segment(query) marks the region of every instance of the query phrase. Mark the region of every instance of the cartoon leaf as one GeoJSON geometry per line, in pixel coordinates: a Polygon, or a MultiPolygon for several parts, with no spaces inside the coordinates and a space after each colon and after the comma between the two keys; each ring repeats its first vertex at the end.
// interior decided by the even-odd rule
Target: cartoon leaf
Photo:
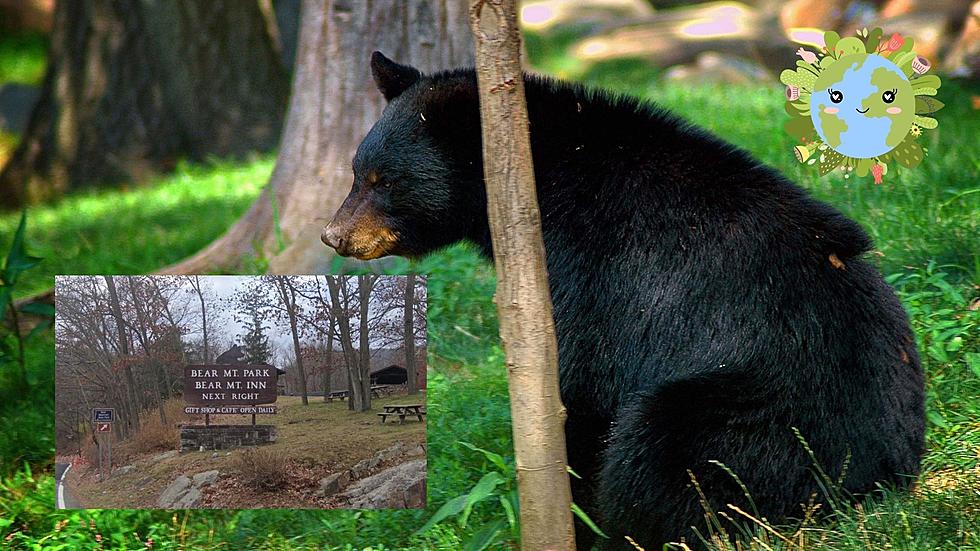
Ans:
{"type": "Polygon", "coordinates": [[[801,115],[809,117],[810,115],[810,108],[808,103],[802,103],[798,102],[790,102],[793,106],[801,115]]]}
{"type": "Polygon", "coordinates": [[[840,40],[837,44],[835,50],[842,52],[841,57],[848,55],[860,53],[865,53],[865,45],[862,40],[856,37],[847,37],[840,40]]]}
{"type": "Polygon", "coordinates": [[[793,85],[807,89],[812,89],[817,77],[812,72],[804,70],[795,71],[790,69],[785,69],[780,75],[780,81],[787,86],[793,85]]]}
{"type": "Polygon", "coordinates": [[[904,41],[901,47],[896,52],[912,52],[914,45],[914,39],[909,36],[904,36],[904,41]]]}
{"type": "Polygon", "coordinates": [[[900,67],[905,63],[908,62],[910,63],[913,58],[914,60],[915,54],[911,52],[903,52],[901,53],[895,53],[891,54],[889,60],[896,65],[900,67]]]}
{"type": "Polygon", "coordinates": [[[804,138],[810,139],[816,134],[811,119],[808,117],[795,117],[788,120],[784,123],[784,129],[790,136],[798,140],[802,140],[804,138]]]}
{"type": "Polygon", "coordinates": [[[875,159],[858,159],[856,164],[855,171],[859,177],[863,177],[867,175],[871,168],[875,163],[875,159]]]}
{"type": "Polygon", "coordinates": [[[925,87],[921,88],[913,89],[915,96],[920,96],[924,95],[929,96],[933,96],[939,92],[936,88],[925,87]]]}
{"type": "Polygon", "coordinates": [[[916,115],[913,122],[921,127],[929,129],[933,129],[938,126],[938,122],[935,118],[927,117],[916,115]]]}
{"type": "Polygon", "coordinates": [[[822,176],[828,174],[839,166],[844,162],[845,156],[835,150],[829,148],[821,154],[820,158],[819,171],[822,176]]]}
{"type": "Polygon", "coordinates": [[[832,31],[828,31],[824,33],[824,40],[826,48],[831,52],[834,52],[836,48],[835,48],[840,39],[839,33],[832,31]]]}
{"type": "Polygon", "coordinates": [[[915,99],[915,112],[918,114],[925,114],[937,112],[945,106],[945,104],[939,100],[932,97],[924,96],[917,96],[915,99]]]}
{"type": "Polygon", "coordinates": [[[922,88],[935,88],[937,89],[942,85],[939,77],[935,75],[924,75],[911,80],[911,84],[914,90],[922,88]]]}
{"type": "Polygon", "coordinates": [[[881,28],[876,28],[870,31],[865,41],[865,51],[868,53],[874,53],[880,44],[883,33],[881,28]]]}
{"type": "Polygon", "coordinates": [[[919,164],[924,157],[924,153],[919,145],[909,136],[894,149],[890,153],[890,157],[894,158],[900,165],[909,168],[913,168],[919,164]]]}

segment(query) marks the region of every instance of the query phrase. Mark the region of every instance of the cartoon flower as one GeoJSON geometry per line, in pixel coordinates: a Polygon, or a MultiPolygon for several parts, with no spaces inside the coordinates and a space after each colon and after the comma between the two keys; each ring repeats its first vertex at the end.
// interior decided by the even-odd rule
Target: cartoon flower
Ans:
{"type": "Polygon", "coordinates": [[[874,178],[874,184],[882,184],[882,178],[884,171],[884,167],[880,164],[876,162],[871,169],[871,172],[874,178]]]}
{"type": "Polygon", "coordinates": [[[811,64],[817,62],[817,56],[812,52],[805,50],[801,46],[796,53],[802,58],[804,62],[811,64]]]}
{"type": "Polygon", "coordinates": [[[789,85],[786,88],[785,96],[786,95],[786,100],[793,101],[799,98],[800,94],[800,90],[798,86],[793,85],[789,85]]]}
{"type": "Polygon", "coordinates": [[[921,129],[918,125],[914,124],[913,124],[910,129],[910,134],[913,136],[917,137],[921,135],[921,129]]]}
{"type": "Polygon", "coordinates": [[[912,62],[912,68],[915,73],[920,75],[925,73],[929,70],[931,65],[927,58],[921,56],[917,56],[912,62]]]}
{"type": "Polygon", "coordinates": [[[890,38],[887,43],[884,49],[885,52],[895,51],[899,50],[903,45],[905,43],[905,39],[898,33],[894,33],[890,38]]]}
{"type": "Polygon", "coordinates": [[[794,146],[794,153],[799,163],[804,163],[811,155],[810,149],[805,146],[794,146]]]}

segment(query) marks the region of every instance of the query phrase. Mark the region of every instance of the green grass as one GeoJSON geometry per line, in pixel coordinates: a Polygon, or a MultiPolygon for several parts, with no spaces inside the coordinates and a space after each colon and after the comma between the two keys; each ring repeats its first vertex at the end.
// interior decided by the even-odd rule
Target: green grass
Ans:
{"type": "MultiPolygon", "coordinates": [[[[980,268],[976,238],[980,233],[980,186],[975,141],[980,123],[969,102],[977,88],[946,81],[939,95],[948,107],[939,113],[940,126],[926,162],[914,171],[888,173],[884,184],[876,187],[869,179],[822,178],[797,164],[791,152],[792,140],[782,132],[782,93],[778,87],[682,87],[661,82],[655,72],[636,60],[586,67],[564,54],[575,33],[556,39],[534,36],[527,41],[531,60],[541,67],[654,100],[740,145],[860,222],[874,236],[878,252],[870,256],[896,288],[914,327],[928,380],[928,450],[916,492],[885,492],[884,498],[861,509],[841,508],[830,521],[808,524],[800,534],[795,527],[780,527],[782,537],[803,538],[806,549],[980,549],[980,312],[976,309],[980,268]]],[[[494,500],[481,501],[466,522],[454,515],[422,536],[411,536],[442,504],[469,491],[487,473],[500,469],[486,456],[459,443],[468,442],[512,460],[506,375],[496,331],[492,270],[470,247],[455,246],[422,261],[417,268],[429,273],[429,483],[430,508],[427,512],[192,511],[185,513],[130,511],[55,512],[52,508],[54,487],[50,475],[51,439],[53,406],[51,338],[29,348],[34,390],[30,397],[10,395],[6,379],[0,387],[0,421],[6,428],[0,450],[0,472],[5,473],[0,492],[0,536],[26,548],[97,548],[96,534],[113,541],[111,548],[135,548],[152,536],[155,549],[199,548],[338,549],[457,549],[488,527],[507,521],[504,509],[494,500]]],[[[268,175],[272,161],[262,160],[242,166],[183,167],[174,176],[128,191],[89,193],[29,211],[28,249],[47,258],[24,286],[22,294],[47,287],[54,273],[146,272],[183,257],[214,238],[245,209],[268,175]]],[[[0,214],[0,246],[4,246],[17,216],[0,214]]],[[[799,549],[771,534],[758,536],[774,549],[799,549]]]]}
{"type": "MultiPolygon", "coordinates": [[[[90,191],[72,195],[53,205],[31,207],[28,211],[32,252],[46,259],[17,294],[22,296],[51,288],[55,274],[119,274],[147,272],[182,259],[202,248],[223,232],[247,209],[269,178],[274,162],[273,157],[263,157],[245,164],[236,165],[220,162],[206,166],[181,164],[175,172],[148,185],[125,190],[90,191]]],[[[18,213],[0,213],[0,250],[6,250],[18,220],[18,213]]]]}

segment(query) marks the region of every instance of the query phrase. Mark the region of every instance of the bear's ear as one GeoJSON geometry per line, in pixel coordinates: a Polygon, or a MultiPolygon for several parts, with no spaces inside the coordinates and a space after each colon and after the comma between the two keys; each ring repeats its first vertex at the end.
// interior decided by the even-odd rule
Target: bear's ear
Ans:
{"type": "Polygon", "coordinates": [[[373,77],[378,88],[388,102],[398,96],[421,78],[421,73],[413,67],[399,64],[389,59],[380,52],[374,51],[371,58],[371,68],[373,77]]]}

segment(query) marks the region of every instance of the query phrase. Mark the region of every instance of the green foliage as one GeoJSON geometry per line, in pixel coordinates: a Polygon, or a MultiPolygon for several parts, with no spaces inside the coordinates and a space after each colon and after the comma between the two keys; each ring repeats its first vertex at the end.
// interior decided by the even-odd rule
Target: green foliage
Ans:
{"type": "Polygon", "coordinates": [[[35,85],[40,85],[43,78],[46,64],[47,37],[38,33],[6,33],[0,34],[0,84],[12,82],[35,85]]]}
{"type": "Polygon", "coordinates": [[[37,329],[43,330],[51,323],[47,320],[37,326],[26,338],[21,334],[20,315],[31,313],[42,315],[50,320],[53,316],[50,305],[34,303],[18,308],[13,299],[15,289],[22,273],[36,266],[42,259],[29,255],[26,251],[24,240],[26,224],[26,212],[22,214],[0,273],[0,369],[6,370],[10,364],[15,364],[21,374],[21,389],[26,388],[28,380],[24,354],[25,340],[36,335],[37,329]]]}

